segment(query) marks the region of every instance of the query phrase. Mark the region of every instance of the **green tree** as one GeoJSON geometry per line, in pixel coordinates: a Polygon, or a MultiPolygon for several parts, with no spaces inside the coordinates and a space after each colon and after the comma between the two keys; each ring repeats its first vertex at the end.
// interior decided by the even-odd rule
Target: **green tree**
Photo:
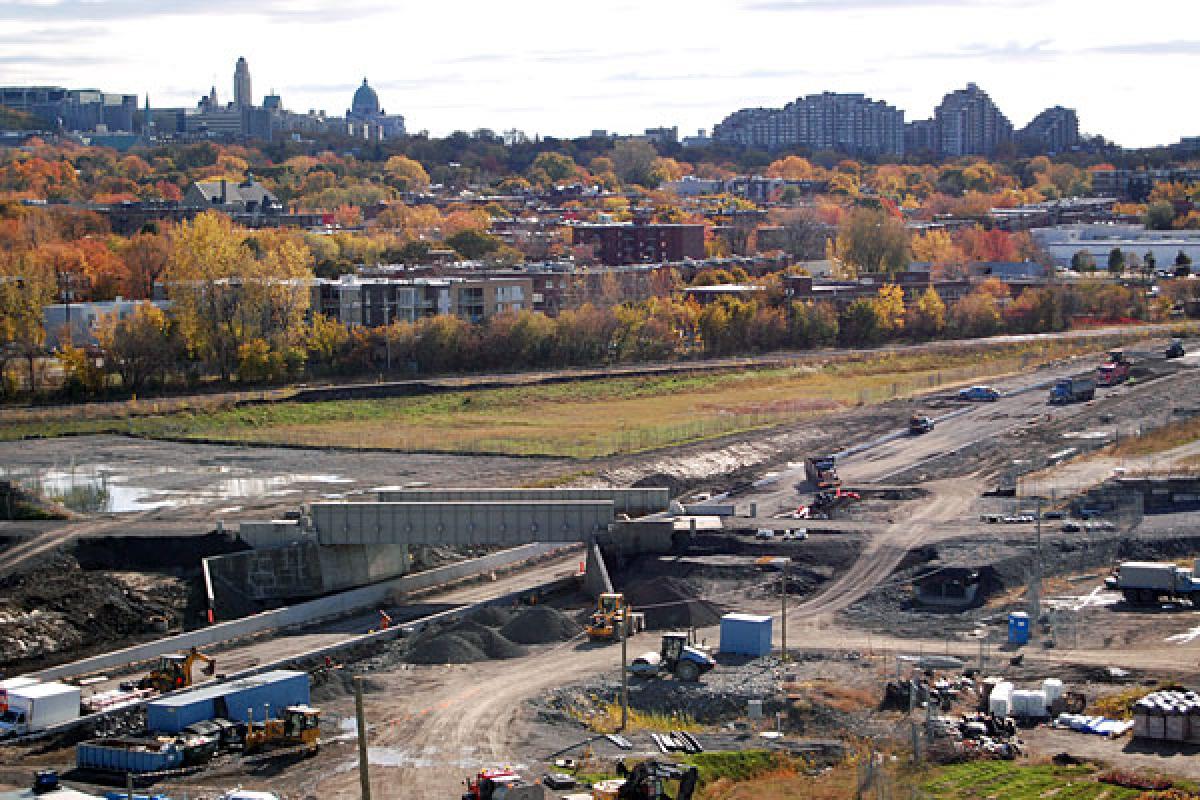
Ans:
{"type": "Polygon", "coordinates": [[[491,235],[470,229],[458,232],[445,240],[446,244],[452,248],[464,258],[470,260],[478,260],[495,251],[500,247],[500,241],[491,235]]]}
{"type": "Polygon", "coordinates": [[[1190,257],[1181,249],[1178,253],[1174,261],[1175,270],[1174,272],[1176,277],[1188,277],[1191,273],[1192,261],[1190,257]]]}
{"type": "Polygon", "coordinates": [[[574,160],[568,155],[556,152],[548,151],[539,154],[535,159],[530,169],[530,177],[536,183],[543,185],[555,185],[567,183],[575,179],[578,169],[574,160]]]}
{"type": "Polygon", "coordinates": [[[881,328],[875,304],[871,299],[861,298],[849,304],[839,317],[839,330],[842,343],[849,346],[864,346],[877,343],[880,337],[881,328]]]}
{"type": "Polygon", "coordinates": [[[1124,273],[1125,267],[1125,257],[1120,248],[1113,248],[1110,252],[1107,261],[1107,269],[1109,273],[1115,277],[1119,277],[1124,273]]]}
{"type": "Polygon", "coordinates": [[[640,185],[647,188],[657,188],[661,178],[655,170],[658,154],[654,146],[646,141],[631,139],[623,139],[616,143],[611,154],[611,159],[617,176],[623,183],[640,185]]]}
{"type": "Polygon", "coordinates": [[[1071,261],[1071,268],[1077,272],[1094,272],[1096,268],[1095,259],[1089,251],[1084,250],[1080,250],[1073,255],[1071,261]]]}
{"type": "Polygon", "coordinates": [[[1175,217],[1175,209],[1171,201],[1161,200],[1152,203],[1148,206],[1143,217],[1143,222],[1146,228],[1152,230],[1171,230],[1175,217]]]}

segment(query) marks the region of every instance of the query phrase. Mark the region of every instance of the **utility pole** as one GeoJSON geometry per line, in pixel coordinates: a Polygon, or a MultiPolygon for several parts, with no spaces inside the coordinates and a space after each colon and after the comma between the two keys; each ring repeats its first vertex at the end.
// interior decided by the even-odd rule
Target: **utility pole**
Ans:
{"type": "Polygon", "coordinates": [[[361,788],[361,800],[370,800],[371,794],[368,764],[367,727],[363,702],[363,679],[362,675],[356,675],[354,681],[356,719],[359,762],[359,773],[361,788]]]}
{"type": "Polygon", "coordinates": [[[627,624],[628,608],[621,612],[621,618],[619,622],[621,647],[621,731],[623,732],[627,729],[629,700],[628,689],[627,649],[628,629],[627,624]]]}
{"type": "Polygon", "coordinates": [[[1042,543],[1041,539],[1042,527],[1042,496],[1036,496],[1037,505],[1035,525],[1035,551],[1033,577],[1030,589],[1030,600],[1031,626],[1036,626],[1040,617],[1040,611],[1042,576],[1042,543]]]}
{"type": "Polygon", "coordinates": [[[785,560],[782,569],[781,596],[781,643],[782,647],[781,662],[787,662],[788,658],[787,631],[787,598],[789,558],[785,560]]]}

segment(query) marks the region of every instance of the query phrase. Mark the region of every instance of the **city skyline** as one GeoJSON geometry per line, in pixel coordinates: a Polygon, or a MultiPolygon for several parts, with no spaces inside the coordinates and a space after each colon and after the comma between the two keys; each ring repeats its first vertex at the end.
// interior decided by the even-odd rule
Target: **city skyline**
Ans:
{"type": "Polygon", "coordinates": [[[0,32],[10,84],[58,84],[148,95],[154,106],[192,105],[215,84],[221,97],[233,99],[231,65],[242,55],[254,78],[254,104],[273,89],[293,111],[317,109],[339,116],[366,74],[387,110],[407,116],[410,130],[442,135],[457,130],[520,128],[530,134],[576,136],[600,128],[627,133],[661,125],[677,125],[683,135],[712,127],[737,108],[784,105],[799,96],[823,91],[860,92],[901,109],[909,120],[928,118],[945,93],[973,82],[981,85],[1018,128],[1044,109],[1058,104],[1077,109],[1083,132],[1101,134],[1126,147],[1168,144],[1200,132],[1200,108],[1178,101],[1169,75],[1186,71],[1200,53],[1200,41],[1179,40],[1160,25],[1173,3],[1151,0],[1132,18],[1112,2],[993,0],[954,3],[946,0],[760,0],[609,6],[604,15],[581,20],[581,31],[562,29],[551,5],[535,1],[519,21],[507,8],[475,8],[471,28],[455,27],[451,36],[409,36],[397,49],[394,32],[447,31],[460,15],[455,7],[384,6],[371,0],[349,0],[338,5],[300,0],[269,0],[252,8],[221,2],[202,7],[189,3],[18,1],[0,13],[0,32]],[[186,26],[189,40],[209,43],[201,52],[179,47],[173,32],[186,26]],[[670,32],[660,45],[628,33],[647,29],[670,32]],[[523,21],[540,14],[549,18],[531,27],[523,21]]]}

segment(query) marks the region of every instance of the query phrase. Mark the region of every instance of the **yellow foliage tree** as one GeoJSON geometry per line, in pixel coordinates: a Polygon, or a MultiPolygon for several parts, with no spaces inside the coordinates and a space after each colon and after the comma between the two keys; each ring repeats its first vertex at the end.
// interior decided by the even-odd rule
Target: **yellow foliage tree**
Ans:
{"type": "Polygon", "coordinates": [[[874,307],[880,330],[884,333],[896,333],[904,329],[906,311],[903,290],[896,284],[886,284],[880,288],[874,302],[874,307]]]}

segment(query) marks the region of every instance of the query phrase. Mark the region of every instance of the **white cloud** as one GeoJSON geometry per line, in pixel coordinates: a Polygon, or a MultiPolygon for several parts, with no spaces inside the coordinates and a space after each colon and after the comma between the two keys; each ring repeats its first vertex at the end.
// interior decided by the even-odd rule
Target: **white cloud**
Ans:
{"type": "Polygon", "coordinates": [[[1164,21],[1181,21],[1188,5],[1174,0],[1144,0],[1134,8],[1116,0],[705,0],[663,0],[586,5],[539,0],[511,3],[324,0],[0,0],[0,30],[6,82],[96,86],[111,91],[149,93],[155,105],[191,104],[214,83],[223,98],[230,94],[234,60],[247,57],[258,96],[275,88],[289,108],[343,113],[364,74],[377,87],[385,109],[407,115],[411,129],[445,133],[457,129],[519,127],[530,133],[577,135],[598,127],[625,132],[674,123],[685,131],[709,127],[740,106],[784,103],[796,96],[825,90],[861,92],[903,108],[910,119],[927,117],[944,93],[973,81],[987,90],[1017,126],[1056,103],[1077,108],[1083,127],[1129,145],[1157,144],[1200,133],[1200,106],[1180,100],[1173,76],[1191,75],[1200,42],[1164,33],[1164,21]]]}

